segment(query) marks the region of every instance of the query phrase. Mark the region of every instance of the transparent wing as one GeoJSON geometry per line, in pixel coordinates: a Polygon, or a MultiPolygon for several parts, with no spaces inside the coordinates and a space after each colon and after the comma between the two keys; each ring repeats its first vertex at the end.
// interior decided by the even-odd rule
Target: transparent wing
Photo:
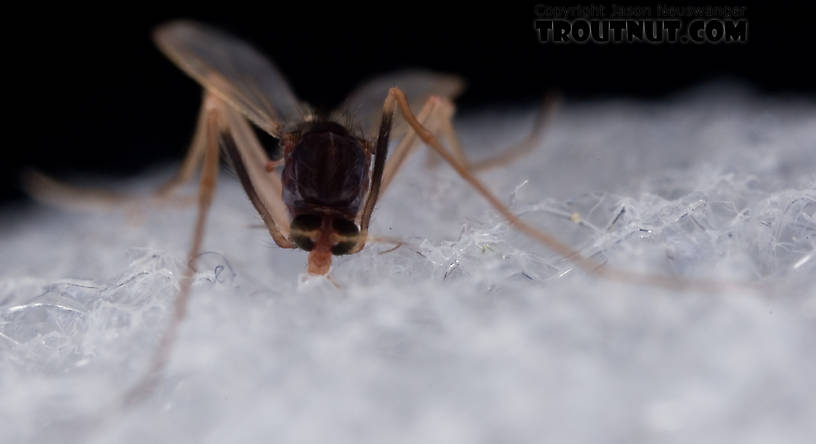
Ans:
{"type": "Polygon", "coordinates": [[[307,110],[295,97],[285,79],[271,62],[249,44],[221,31],[203,24],[190,21],[175,21],[159,26],[154,33],[154,40],[165,55],[208,90],[232,106],[258,126],[274,136],[279,136],[283,125],[303,121],[307,110]]]}
{"type": "MultiPolygon", "coordinates": [[[[340,120],[345,116],[349,116],[354,119],[353,123],[360,126],[366,135],[372,136],[376,133],[381,118],[383,103],[391,87],[399,87],[406,95],[412,110],[417,113],[428,98],[433,95],[441,96],[453,100],[464,88],[466,82],[458,76],[414,69],[396,72],[381,76],[364,83],[351,93],[343,103],[333,114],[334,118],[340,120]]],[[[392,131],[392,138],[396,138],[408,127],[403,121],[395,121],[392,131]]]]}

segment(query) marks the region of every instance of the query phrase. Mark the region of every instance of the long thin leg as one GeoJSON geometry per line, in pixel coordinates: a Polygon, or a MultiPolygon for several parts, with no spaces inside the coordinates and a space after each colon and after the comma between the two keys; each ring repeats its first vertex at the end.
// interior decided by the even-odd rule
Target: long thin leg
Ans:
{"type": "Polygon", "coordinates": [[[472,169],[469,161],[454,130],[452,121],[455,108],[452,102],[446,99],[441,99],[442,106],[439,114],[440,116],[440,132],[448,141],[451,147],[454,158],[461,164],[467,168],[472,169]]]}
{"type": "MultiPolygon", "coordinates": [[[[453,116],[455,107],[449,99],[439,97],[439,110],[426,122],[417,114],[417,120],[434,134],[438,134],[448,142],[454,158],[473,172],[488,170],[508,164],[525,155],[541,145],[542,139],[560,101],[560,94],[550,93],[543,100],[539,108],[533,128],[524,140],[507,147],[497,154],[491,157],[474,162],[469,161],[453,126],[453,116]],[[430,127],[428,123],[435,123],[439,128],[430,127]]],[[[430,150],[428,158],[428,166],[434,166],[441,160],[434,152],[430,150]]]]}
{"type": "Polygon", "coordinates": [[[207,122],[206,97],[205,93],[197,120],[195,132],[193,138],[180,168],[175,176],[163,184],[158,187],[154,194],[158,196],[166,196],[174,192],[178,187],[191,180],[199,166],[205,153],[205,145],[207,122]]]}
{"type": "Polygon", "coordinates": [[[483,196],[496,210],[516,228],[574,263],[583,270],[602,277],[628,282],[651,285],[675,289],[682,288],[691,288],[707,290],[722,289],[726,287],[749,288],[755,288],[753,284],[742,282],[729,282],[707,279],[697,279],[691,280],[668,276],[634,272],[607,267],[602,268],[600,263],[591,258],[584,257],[577,251],[553,237],[527,224],[514,214],[476,178],[473,173],[442,146],[433,134],[419,122],[411,111],[404,93],[399,88],[391,88],[386,99],[386,104],[396,102],[403,116],[425,144],[429,146],[456,170],[458,174],[483,196]]]}
{"type": "MultiPolygon", "coordinates": [[[[476,172],[486,170],[505,165],[532,151],[537,147],[541,145],[542,139],[561,100],[558,94],[552,93],[547,95],[541,104],[533,129],[524,140],[504,150],[495,156],[475,162],[469,163],[469,170],[476,172]]],[[[446,121],[444,129],[455,148],[457,147],[458,141],[450,121],[446,121]]],[[[458,150],[463,152],[460,147],[458,150]]]]}
{"type": "MultiPolygon", "coordinates": [[[[459,143],[452,125],[452,119],[455,109],[454,105],[447,99],[432,95],[422,106],[416,118],[429,132],[439,131],[449,139],[454,147],[453,157],[467,168],[467,158],[459,143]]],[[[384,169],[378,195],[374,196],[370,191],[364,210],[361,214],[361,230],[359,240],[353,252],[359,252],[371,238],[367,233],[368,224],[374,204],[377,198],[382,195],[397,173],[404,164],[405,159],[411,154],[418,144],[416,131],[407,131],[392,155],[388,159],[384,169]]],[[[389,100],[390,94],[385,101],[380,129],[380,137],[385,132],[386,138],[378,137],[377,143],[378,151],[381,144],[387,149],[387,133],[390,128],[384,125],[391,125],[393,110],[393,100],[389,100]]],[[[377,176],[376,164],[373,177],[377,176]]]]}
{"type": "Polygon", "coordinates": [[[260,215],[271,236],[278,246],[282,248],[296,248],[295,244],[288,239],[289,229],[289,213],[282,199],[282,186],[280,178],[273,168],[278,163],[270,161],[245,118],[231,108],[225,106],[223,112],[228,130],[221,135],[222,146],[240,180],[243,187],[251,202],[260,215]]]}
{"type": "MultiPolygon", "coordinates": [[[[418,139],[415,131],[407,131],[391,156],[387,160],[384,171],[380,193],[381,196],[388,187],[393,179],[396,173],[401,167],[408,156],[417,146],[418,139]]],[[[434,100],[427,100],[417,115],[417,120],[425,125],[433,112],[437,105],[438,101],[434,100]]]]}
{"type": "Polygon", "coordinates": [[[199,114],[193,138],[180,168],[176,175],[164,183],[158,186],[151,196],[137,196],[105,190],[81,188],[61,182],[42,173],[34,171],[27,172],[23,177],[23,187],[32,197],[48,203],[73,207],[107,208],[147,201],[158,203],[186,204],[190,200],[186,198],[172,199],[171,196],[178,187],[191,180],[198,168],[204,156],[207,126],[206,93],[199,114]]]}
{"type": "Polygon", "coordinates": [[[165,365],[176,338],[179,327],[186,314],[189,298],[190,290],[198,256],[203,240],[208,211],[211,205],[216,185],[218,173],[219,131],[219,107],[222,106],[215,97],[205,100],[205,132],[203,165],[198,194],[198,208],[193,236],[186,260],[186,266],[180,282],[180,288],[174,304],[173,311],[168,327],[161,339],[146,377],[135,386],[126,394],[125,401],[129,403],[139,400],[155,386],[159,376],[165,365]]]}
{"type": "MultiPolygon", "coordinates": [[[[540,146],[543,135],[560,100],[558,94],[549,94],[543,101],[537,115],[533,130],[524,140],[507,148],[497,155],[475,162],[469,161],[453,126],[454,105],[448,99],[437,97],[427,100],[416,117],[421,124],[434,134],[439,134],[447,140],[452,150],[452,154],[457,161],[473,172],[486,170],[505,165],[532,151],[535,147],[540,146]]],[[[382,195],[398,172],[405,160],[419,144],[415,132],[409,131],[403,137],[400,143],[388,160],[385,169],[380,194],[382,195]]],[[[428,157],[431,165],[440,158],[431,151],[435,155],[428,157]]]]}
{"type": "Polygon", "coordinates": [[[383,111],[374,153],[375,157],[371,178],[371,184],[369,190],[360,218],[360,229],[358,241],[350,253],[355,253],[359,251],[364,247],[368,234],[368,229],[370,218],[377,200],[380,195],[380,188],[385,167],[385,160],[387,157],[389,138],[392,127],[392,121],[395,105],[394,98],[389,94],[386,98],[383,108],[383,111]]]}

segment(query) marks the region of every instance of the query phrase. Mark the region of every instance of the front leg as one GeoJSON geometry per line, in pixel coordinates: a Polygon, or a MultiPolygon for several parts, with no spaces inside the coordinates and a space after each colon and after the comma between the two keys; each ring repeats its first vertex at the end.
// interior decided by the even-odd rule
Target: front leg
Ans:
{"type": "Polygon", "coordinates": [[[387,157],[389,140],[392,127],[395,104],[395,100],[390,93],[386,98],[384,105],[374,152],[374,164],[370,178],[371,182],[364,206],[360,214],[360,230],[355,247],[351,250],[351,254],[357,253],[364,248],[367,239],[369,222],[375,205],[381,193],[381,185],[387,157]]]}
{"type": "Polygon", "coordinates": [[[226,130],[220,134],[222,148],[229,159],[249,199],[261,217],[271,236],[278,246],[282,248],[296,248],[295,244],[288,238],[290,232],[288,211],[282,199],[282,185],[278,173],[274,171],[275,162],[270,161],[245,118],[228,106],[224,111],[226,130]]]}
{"type": "MultiPolygon", "coordinates": [[[[395,104],[394,97],[389,93],[383,106],[382,116],[375,147],[375,161],[371,177],[371,184],[363,210],[360,214],[360,231],[357,244],[351,253],[359,252],[370,239],[368,235],[368,228],[373,209],[378,199],[383,194],[393,178],[402,166],[405,160],[418,144],[417,133],[411,130],[406,132],[392,155],[386,160],[395,104]]],[[[452,107],[445,107],[443,103],[451,103],[432,95],[423,105],[418,115],[418,120],[436,129],[436,122],[441,122],[452,115],[453,111],[452,107]]]]}
{"type": "MultiPolygon", "coordinates": [[[[196,263],[203,241],[207,216],[216,188],[219,163],[219,146],[229,156],[247,194],[278,245],[285,248],[295,248],[294,244],[280,232],[278,223],[289,232],[288,220],[280,218],[276,207],[270,207],[269,201],[275,203],[274,184],[265,168],[266,156],[245,121],[228,105],[214,95],[207,94],[204,101],[203,128],[201,132],[203,163],[198,193],[198,210],[192,240],[187,254],[186,265],[175,301],[171,319],[154,355],[148,372],[142,380],[127,392],[124,401],[126,405],[139,401],[154,388],[168,360],[174,344],[178,329],[186,314],[196,263]]],[[[277,199],[281,199],[278,192],[277,199]]]]}

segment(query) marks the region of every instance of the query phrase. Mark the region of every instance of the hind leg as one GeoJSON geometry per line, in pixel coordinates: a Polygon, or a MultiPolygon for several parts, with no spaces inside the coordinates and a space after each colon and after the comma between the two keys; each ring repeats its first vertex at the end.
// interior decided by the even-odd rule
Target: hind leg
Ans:
{"type": "Polygon", "coordinates": [[[190,205],[195,202],[195,198],[187,197],[176,198],[174,194],[179,187],[190,181],[199,169],[205,153],[205,144],[207,124],[206,119],[206,97],[202,104],[193,138],[180,168],[174,177],[159,186],[149,195],[136,195],[114,192],[108,190],[79,187],[62,182],[40,172],[30,171],[22,176],[23,188],[35,199],[49,204],[71,208],[83,207],[88,208],[112,208],[142,204],[155,204],[190,205]]]}

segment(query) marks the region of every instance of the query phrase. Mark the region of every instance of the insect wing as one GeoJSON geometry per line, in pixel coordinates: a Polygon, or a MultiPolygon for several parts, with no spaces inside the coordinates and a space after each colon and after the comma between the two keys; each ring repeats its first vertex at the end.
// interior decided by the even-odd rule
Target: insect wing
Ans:
{"type": "Polygon", "coordinates": [[[295,97],[285,79],[271,62],[249,44],[220,30],[193,21],[175,21],[159,26],[154,33],[154,40],[165,55],[207,89],[232,106],[262,129],[274,136],[279,137],[282,126],[303,121],[308,110],[295,97]]]}
{"type": "MultiPolygon", "coordinates": [[[[453,100],[464,88],[466,82],[457,76],[421,70],[407,70],[396,72],[375,78],[363,84],[353,91],[334,114],[334,119],[341,119],[345,115],[354,116],[355,123],[361,126],[366,136],[373,136],[376,132],[381,119],[383,103],[391,87],[398,87],[405,93],[412,111],[416,114],[428,98],[433,95],[444,97],[453,100]]],[[[392,129],[392,137],[397,137],[408,127],[403,121],[392,129]]]]}

